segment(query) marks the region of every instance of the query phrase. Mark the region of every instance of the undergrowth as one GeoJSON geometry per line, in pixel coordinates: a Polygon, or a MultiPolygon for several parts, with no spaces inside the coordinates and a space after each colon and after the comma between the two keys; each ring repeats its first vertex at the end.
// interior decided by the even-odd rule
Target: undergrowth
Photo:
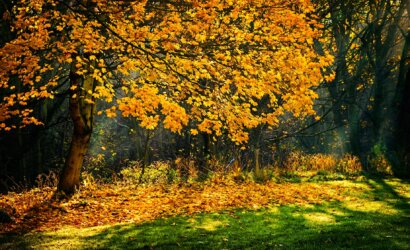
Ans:
{"type": "MultiPolygon", "coordinates": [[[[225,164],[216,159],[209,159],[205,170],[206,174],[202,173],[197,167],[199,164],[192,159],[188,158],[178,158],[174,161],[163,161],[155,162],[145,167],[139,162],[130,162],[129,167],[121,169],[118,181],[133,184],[147,185],[202,182],[207,180],[224,179],[229,179],[239,182],[250,182],[261,183],[269,181],[278,182],[291,182],[314,181],[337,180],[363,178],[363,174],[367,174],[358,157],[350,155],[346,155],[340,158],[331,155],[319,154],[304,154],[298,151],[290,153],[283,164],[279,162],[260,167],[255,167],[251,161],[245,166],[238,161],[234,161],[229,164],[225,164]]],[[[373,171],[372,174],[391,175],[390,168],[387,161],[383,161],[378,158],[377,171],[373,171]]]]}
{"type": "MultiPolygon", "coordinates": [[[[292,151],[283,162],[276,162],[263,166],[255,166],[253,161],[244,163],[236,160],[226,163],[214,158],[207,160],[206,167],[199,169],[199,163],[193,159],[179,157],[172,161],[157,161],[145,166],[141,161],[127,161],[126,166],[116,172],[112,171],[113,166],[106,166],[103,158],[99,154],[94,158],[88,156],[81,178],[83,186],[90,187],[105,183],[128,185],[134,185],[149,186],[154,185],[177,184],[183,185],[192,183],[225,179],[232,180],[239,183],[246,182],[264,183],[270,181],[279,183],[288,182],[321,181],[363,178],[367,175],[380,176],[392,176],[391,167],[383,155],[376,152],[368,161],[375,167],[370,172],[367,167],[363,166],[357,156],[347,154],[342,157],[323,154],[306,154],[299,151],[292,151]]],[[[58,181],[58,173],[52,171],[39,175],[36,179],[36,188],[56,188],[58,181]]],[[[16,184],[10,191],[20,193],[33,188],[23,183],[16,184]]]]}

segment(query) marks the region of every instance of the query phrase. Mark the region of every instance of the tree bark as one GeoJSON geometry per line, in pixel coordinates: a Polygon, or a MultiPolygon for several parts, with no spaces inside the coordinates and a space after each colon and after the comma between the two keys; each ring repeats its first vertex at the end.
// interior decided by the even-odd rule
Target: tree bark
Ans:
{"type": "Polygon", "coordinates": [[[203,174],[208,172],[208,164],[211,157],[210,149],[211,145],[211,142],[210,135],[206,133],[201,133],[203,143],[200,155],[198,166],[200,173],[203,174]]]}
{"type": "Polygon", "coordinates": [[[61,173],[58,186],[58,190],[65,193],[67,196],[73,194],[80,185],[80,173],[84,158],[88,148],[92,132],[93,124],[93,118],[95,106],[92,94],[94,90],[94,79],[90,76],[84,78],[73,71],[70,75],[70,90],[69,111],[73,124],[74,129],[71,143],[68,155],[66,159],[64,167],[61,173]]]}
{"type": "Polygon", "coordinates": [[[79,134],[74,133],[67,158],[60,178],[58,189],[66,194],[73,194],[78,188],[80,184],[80,171],[83,163],[84,157],[87,151],[90,138],[91,138],[91,133],[79,134]]]}

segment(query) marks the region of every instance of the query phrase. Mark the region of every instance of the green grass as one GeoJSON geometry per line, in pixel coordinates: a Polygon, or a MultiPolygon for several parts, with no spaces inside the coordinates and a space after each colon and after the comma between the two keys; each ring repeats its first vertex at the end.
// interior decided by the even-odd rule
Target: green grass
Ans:
{"type": "Polygon", "coordinates": [[[66,228],[56,232],[34,233],[21,236],[0,235],[0,248],[9,249],[116,249],[296,249],[410,249],[410,188],[408,182],[395,179],[385,180],[379,179],[359,182],[347,181],[338,182],[350,187],[351,192],[347,193],[345,201],[327,203],[319,205],[303,205],[271,206],[257,211],[243,210],[236,210],[207,214],[200,214],[193,216],[181,216],[140,224],[122,224],[82,229],[66,228]]]}

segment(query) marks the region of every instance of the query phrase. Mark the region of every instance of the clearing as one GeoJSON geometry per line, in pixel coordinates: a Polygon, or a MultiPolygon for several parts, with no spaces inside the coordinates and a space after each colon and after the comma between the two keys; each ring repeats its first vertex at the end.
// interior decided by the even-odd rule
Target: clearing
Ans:
{"type": "Polygon", "coordinates": [[[330,181],[315,183],[238,183],[229,180],[190,184],[149,187],[140,187],[128,185],[103,185],[86,187],[69,200],[57,201],[51,198],[53,190],[48,188],[36,189],[20,194],[11,194],[1,197],[0,204],[4,206],[13,204],[15,222],[11,224],[3,224],[0,236],[0,249],[174,249],[269,249],[273,248],[290,249],[320,249],[324,248],[341,249],[357,248],[366,249],[410,249],[410,184],[406,181],[393,178],[387,179],[363,179],[359,180],[330,181]]]}

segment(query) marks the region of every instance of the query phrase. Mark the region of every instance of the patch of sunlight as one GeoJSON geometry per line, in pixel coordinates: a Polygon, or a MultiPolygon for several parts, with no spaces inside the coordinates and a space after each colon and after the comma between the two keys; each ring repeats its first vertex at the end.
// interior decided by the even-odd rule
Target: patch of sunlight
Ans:
{"type": "MultiPolygon", "coordinates": [[[[84,228],[80,229],[73,227],[66,227],[57,231],[53,232],[46,232],[39,235],[34,239],[32,240],[36,243],[31,247],[34,249],[78,249],[82,247],[84,243],[83,240],[85,238],[94,236],[103,231],[110,226],[100,226],[98,227],[84,228]]],[[[27,235],[27,237],[31,237],[31,235],[27,235]]]]}
{"type": "Polygon", "coordinates": [[[334,217],[332,215],[324,213],[316,212],[315,213],[311,213],[305,214],[303,216],[307,221],[313,224],[332,224],[336,223],[336,221],[334,217]]]}
{"type": "Polygon", "coordinates": [[[187,221],[194,225],[192,225],[192,227],[198,229],[202,229],[208,231],[214,231],[221,227],[224,227],[229,225],[228,221],[224,220],[216,220],[209,218],[205,218],[205,219],[200,222],[199,222],[194,219],[191,219],[187,221]]]}
{"type": "Polygon", "coordinates": [[[266,210],[259,212],[258,211],[256,215],[257,215],[262,217],[264,221],[273,223],[275,226],[280,219],[280,216],[282,212],[278,206],[271,206],[267,208],[266,209],[266,210]]]}
{"type": "Polygon", "coordinates": [[[196,219],[194,218],[190,218],[186,221],[188,222],[192,225],[197,224],[198,223],[196,219]]]}
{"type": "Polygon", "coordinates": [[[264,227],[268,228],[273,231],[280,230],[287,222],[287,220],[282,219],[284,218],[274,217],[266,217],[268,218],[264,218],[264,227]]]}
{"type": "MultiPolygon", "coordinates": [[[[106,225],[102,226],[99,226],[84,228],[69,227],[69,226],[63,228],[55,232],[47,232],[50,234],[62,236],[64,235],[68,236],[79,235],[82,237],[86,237],[93,236],[96,234],[101,232],[108,228],[112,228],[114,226],[112,225],[106,225]]],[[[123,224],[123,225],[125,225],[121,227],[128,226],[129,225],[123,224]]],[[[118,225],[122,225],[122,224],[118,224],[118,225]]]]}
{"type": "Polygon", "coordinates": [[[391,188],[393,188],[397,194],[406,199],[410,199],[410,185],[407,183],[401,180],[396,178],[392,178],[385,181],[386,183],[387,184],[391,186],[391,188]]]}
{"type": "Polygon", "coordinates": [[[47,239],[46,240],[46,241],[32,246],[32,249],[79,249],[82,247],[83,243],[79,238],[74,237],[70,238],[51,237],[47,239]]]}
{"type": "Polygon", "coordinates": [[[339,216],[341,217],[349,215],[347,213],[342,211],[338,209],[332,208],[328,208],[324,211],[328,214],[331,214],[333,216],[339,216]]]}
{"type": "Polygon", "coordinates": [[[391,178],[383,180],[387,183],[387,184],[395,186],[400,185],[404,185],[408,187],[408,182],[406,181],[404,181],[398,178],[391,178]]]}
{"type": "Polygon", "coordinates": [[[399,211],[398,210],[382,201],[374,201],[364,200],[358,199],[360,200],[350,201],[345,201],[343,202],[343,206],[348,209],[353,211],[364,212],[370,212],[383,214],[390,215],[395,215],[399,213],[399,211]]]}
{"type": "Polygon", "coordinates": [[[278,206],[270,206],[263,214],[269,213],[272,214],[279,214],[280,212],[280,210],[278,206]]]}
{"type": "MultiPolygon", "coordinates": [[[[316,208],[317,206],[317,204],[300,204],[298,207],[301,209],[306,210],[310,210],[308,209],[312,210],[316,208]]],[[[326,203],[325,201],[324,203],[326,203]]]]}
{"type": "Polygon", "coordinates": [[[326,184],[330,184],[330,185],[342,187],[347,188],[358,188],[366,190],[371,190],[371,186],[370,188],[366,183],[360,182],[355,182],[348,180],[339,180],[335,181],[327,181],[326,184]]]}

